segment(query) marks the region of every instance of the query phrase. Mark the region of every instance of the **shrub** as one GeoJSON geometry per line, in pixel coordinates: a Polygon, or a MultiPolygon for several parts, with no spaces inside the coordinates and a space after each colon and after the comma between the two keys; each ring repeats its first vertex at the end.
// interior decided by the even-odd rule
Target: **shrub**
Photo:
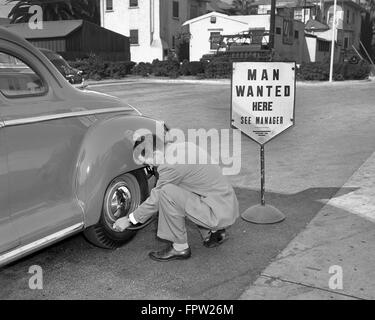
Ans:
{"type": "Polygon", "coordinates": [[[190,62],[186,60],[181,64],[180,69],[180,74],[187,76],[190,75],[195,76],[199,74],[204,73],[205,69],[205,64],[202,62],[198,61],[194,61],[190,62]]]}
{"type": "Polygon", "coordinates": [[[345,71],[344,76],[345,79],[349,79],[358,80],[367,79],[370,74],[371,68],[371,67],[367,62],[361,61],[360,63],[356,64],[347,64],[347,67],[345,71]]]}
{"type": "Polygon", "coordinates": [[[131,74],[139,75],[143,77],[146,77],[152,74],[153,69],[151,63],[147,63],[141,62],[134,66],[131,72],[133,73],[131,74]]]}
{"type": "Polygon", "coordinates": [[[209,62],[205,62],[205,74],[206,78],[229,78],[231,77],[232,69],[232,63],[228,56],[218,56],[213,59],[209,62]]]}
{"type": "MultiPolygon", "coordinates": [[[[357,64],[343,63],[334,64],[333,69],[333,79],[337,81],[348,80],[360,80],[368,78],[370,71],[370,65],[366,62],[363,61],[357,64]]],[[[329,79],[330,65],[328,61],[318,62],[302,64],[300,68],[297,71],[297,80],[310,80],[325,81],[329,79]]]]}
{"type": "Polygon", "coordinates": [[[76,60],[69,63],[72,67],[78,69],[82,71],[85,78],[96,80],[99,80],[107,78],[120,78],[124,77],[130,73],[135,63],[130,61],[126,61],[112,62],[104,61],[99,57],[95,55],[90,55],[88,58],[76,60]]]}
{"type": "Polygon", "coordinates": [[[168,76],[177,74],[178,76],[180,66],[178,62],[178,61],[170,59],[168,60],[161,61],[157,59],[152,62],[152,66],[153,74],[156,76],[168,77],[168,76]]]}

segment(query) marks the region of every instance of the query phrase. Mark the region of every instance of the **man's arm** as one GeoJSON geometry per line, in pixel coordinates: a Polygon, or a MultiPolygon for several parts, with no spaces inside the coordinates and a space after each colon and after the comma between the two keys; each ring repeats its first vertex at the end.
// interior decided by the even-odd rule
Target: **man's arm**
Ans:
{"type": "Polygon", "coordinates": [[[177,185],[181,181],[182,177],[175,169],[175,167],[162,165],[158,168],[159,178],[156,186],[152,189],[149,197],[132,213],[129,216],[130,221],[134,224],[147,222],[146,221],[159,211],[159,192],[162,187],[168,184],[173,184],[177,185]]]}

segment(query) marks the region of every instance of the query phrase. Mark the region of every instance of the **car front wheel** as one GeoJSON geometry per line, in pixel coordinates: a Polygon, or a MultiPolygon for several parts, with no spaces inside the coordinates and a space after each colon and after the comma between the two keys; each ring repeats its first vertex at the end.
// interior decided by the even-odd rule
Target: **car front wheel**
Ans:
{"type": "Polygon", "coordinates": [[[132,212],[145,200],[148,195],[148,185],[146,176],[144,170],[139,170],[134,172],[121,175],[112,181],[108,187],[104,196],[103,207],[100,220],[98,224],[88,228],[84,232],[85,237],[93,244],[99,247],[107,249],[114,249],[128,242],[136,233],[136,229],[127,229],[122,232],[116,231],[113,227],[113,225],[118,219],[126,216],[132,212]]]}

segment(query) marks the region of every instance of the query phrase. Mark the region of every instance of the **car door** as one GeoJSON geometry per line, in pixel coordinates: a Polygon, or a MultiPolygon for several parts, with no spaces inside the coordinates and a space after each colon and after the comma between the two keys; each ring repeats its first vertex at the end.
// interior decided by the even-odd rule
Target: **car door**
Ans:
{"type": "Polygon", "coordinates": [[[0,202],[1,206],[0,211],[0,255],[3,253],[16,247],[19,245],[19,238],[10,215],[9,198],[8,185],[8,181],[7,156],[3,138],[3,123],[0,118],[0,202]]]}
{"type": "Polygon", "coordinates": [[[2,130],[7,150],[8,159],[9,197],[11,216],[18,231],[21,245],[28,244],[71,228],[83,225],[83,211],[75,196],[75,173],[79,149],[83,138],[88,128],[80,119],[60,116],[72,111],[72,106],[64,100],[64,92],[59,92],[63,87],[59,86],[58,80],[43,63],[40,59],[22,47],[15,44],[0,40],[0,55],[12,61],[14,65],[0,75],[0,98],[3,102],[0,112],[3,118],[4,124],[2,130]]]}

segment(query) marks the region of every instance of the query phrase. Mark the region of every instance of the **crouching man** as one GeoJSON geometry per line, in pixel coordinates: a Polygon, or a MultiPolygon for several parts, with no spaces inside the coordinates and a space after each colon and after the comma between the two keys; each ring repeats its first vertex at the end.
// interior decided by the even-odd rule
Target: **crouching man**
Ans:
{"type": "Polygon", "coordinates": [[[180,164],[168,164],[171,155],[180,152],[187,155],[194,151],[196,155],[202,155],[203,150],[192,143],[166,143],[163,151],[156,149],[157,143],[154,135],[152,159],[142,159],[144,163],[156,169],[158,176],[158,181],[155,188],[153,188],[147,200],[128,216],[117,220],[113,227],[120,232],[134,224],[144,223],[153,215],[159,211],[157,236],[172,243],[163,250],[149,253],[150,258],[159,261],[167,261],[179,259],[188,259],[191,255],[191,250],[189,246],[185,222],[186,218],[198,226],[203,239],[203,244],[210,249],[221,244],[227,239],[226,229],[233,224],[239,216],[238,202],[234,190],[223,175],[220,166],[213,164],[180,164]]]}

